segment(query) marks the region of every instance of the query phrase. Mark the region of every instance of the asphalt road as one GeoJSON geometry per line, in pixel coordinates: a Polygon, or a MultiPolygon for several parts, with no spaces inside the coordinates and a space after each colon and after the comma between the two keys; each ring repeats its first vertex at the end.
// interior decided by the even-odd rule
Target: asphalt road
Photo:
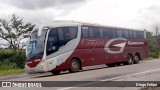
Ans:
{"type": "MultiPolygon", "coordinates": [[[[75,73],[62,72],[62,74],[60,75],[52,75],[51,73],[47,73],[29,74],[25,74],[14,77],[13,78],[11,77],[7,79],[1,78],[0,79],[4,81],[4,80],[7,81],[138,81],[138,80],[143,81],[160,81],[160,78],[159,79],[149,78],[148,77],[152,77],[152,73],[154,77],[160,77],[160,64],[160,60],[150,60],[148,61],[142,61],[138,64],[120,66],[112,67],[108,67],[104,65],[99,65],[87,67],[84,67],[82,71],[75,73]],[[151,75],[150,76],[146,77],[147,75],[151,75]],[[134,75],[134,79],[133,77],[134,75]],[[126,78],[127,77],[129,78],[126,78]],[[144,78],[145,77],[147,78],[144,78]]],[[[130,89],[131,90],[137,90],[141,88],[134,88],[136,87],[130,88],[126,88],[122,87],[123,88],[115,87],[117,88],[110,87],[93,87],[97,85],[99,85],[94,83],[94,84],[90,86],[94,86],[92,87],[82,87],[85,86],[89,83],[90,84],[92,84],[92,82],[85,82],[75,83],[73,82],[73,85],[68,86],[70,87],[54,87],[36,88],[31,88],[29,89],[32,90],[38,90],[36,89],[45,90],[43,89],[50,90],[89,90],[119,90],[121,89],[126,90],[130,89]],[[78,86],[83,86],[81,87],[77,87],[78,86]],[[75,85],[76,87],[74,87],[75,85]]],[[[11,89],[14,90],[27,90],[30,88],[13,88],[11,89]]],[[[0,90],[10,90],[11,88],[0,88],[0,90]]],[[[64,83],[62,83],[62,86],[63,86],[64,83]]],[[[67,85],[67,82],[66,83],[67,85]]]]}

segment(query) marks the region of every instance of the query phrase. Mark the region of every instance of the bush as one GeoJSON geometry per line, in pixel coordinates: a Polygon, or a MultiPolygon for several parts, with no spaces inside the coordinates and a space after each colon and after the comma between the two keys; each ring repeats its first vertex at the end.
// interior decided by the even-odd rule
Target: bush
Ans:
{"type": "Polygon", "coordinates": [[[0,50],[0,62],[2,62],[6,59],[13,56],[14,55],[16,54],[11,50],[7,49],[4,50],[0,50]]]}
{"type": "Polygon", "coordinates": [[[158,58],[158,56],[159,58],[158,53],[154,52],[150,52],[150,57],[154,58],[158,58]]]}
{"type": "Polygon", "coordinates": [[[9,69],[10,68],[18,68],[23,69],[25,64],[25,52],[23,52],[19,54],[20,53],[16,53],[13,51],[8,49],[6,50],[0,50],[0,67],[1,69],[4,68],[4,67],[9,69]]]}
{"type": "Polygon", "coordinates": [[[16,69],[18,68],[14,66],[16,65],[12,63],[9,65],[2,63],[1,62],[0,69],[1,70],[8,70],[12,69],[16,69]]]}
{"type": "Polygon", "coordinates": [[[10,62],[15,64],[17,68],[19,68],[23,69],[25,64],[25,53],[24,52],[20,54],[16,54],[9,58],[10,62]]]}

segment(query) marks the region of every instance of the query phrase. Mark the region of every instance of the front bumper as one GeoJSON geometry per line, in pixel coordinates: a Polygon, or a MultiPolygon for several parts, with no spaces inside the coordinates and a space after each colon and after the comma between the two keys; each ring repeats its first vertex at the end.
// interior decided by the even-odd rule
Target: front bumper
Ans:
{"type": "Polygon", "coordinates": [[[48,68],[46,62],[43,61],[41,62],[38,64],[36,64],[38,65],[34,67],[30,67],[26,65],[25,66],[25,71],[30,74],[34,73],[38,73],[47,72],[48,70],[48,68]]]}

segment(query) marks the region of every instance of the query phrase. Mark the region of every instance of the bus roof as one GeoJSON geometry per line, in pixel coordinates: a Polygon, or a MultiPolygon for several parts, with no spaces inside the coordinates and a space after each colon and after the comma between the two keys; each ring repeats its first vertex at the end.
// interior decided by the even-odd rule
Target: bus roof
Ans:
{"type": "Polygon", "coordinates": [[[95,26],[99,27],[112,28],[117,29],[130,30],[143,31],[143,30],[132,29],[128,28],[118,27],[112,26],[108,26],[95,23],[91,23],[78,21],[70,20],[55,20],[55,21],[48,23],[43,24],[39,24],[38,27],[34,27],[36,28],[43,27],[55,27],[68,26],[75,26],[79,25],[90,26],[94,26],[97,27],[95,26]]]}

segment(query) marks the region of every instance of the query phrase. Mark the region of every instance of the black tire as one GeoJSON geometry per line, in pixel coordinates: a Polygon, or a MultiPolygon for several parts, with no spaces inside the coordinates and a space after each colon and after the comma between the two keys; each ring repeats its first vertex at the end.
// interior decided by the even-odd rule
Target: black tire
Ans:
{"type": "Polygon", "coordinates": [[[105,64],[109,67],[115,67],[115,64],[113,63],[111,64],[105,64]]]}
{"type": "Polygon", "coordinates": [[[134,57],[134,64],[138,64],[140,59],[140,58],[138,54],[137,53],[134,57]]]}
{"type": "Polygon", "coordinates": [[[81,67],[80,62],[76,59],[72,59],[70,63],[70,67],[69,72],[71,73],[78,72],[79,71],[81,67]]]}
{"type": "Polygon", "coordinates": [[[55,75],[59,75],[61,71],[59,70],[57,71],[51,71],[51,73],[55,75]]]}
{"type": "Polygon", "coordinates": [[[127,60],[126,64],[129,65],[133,64],[134,61],[132,56],[133,55],[129,54],[128,53],[127,60]]]}

